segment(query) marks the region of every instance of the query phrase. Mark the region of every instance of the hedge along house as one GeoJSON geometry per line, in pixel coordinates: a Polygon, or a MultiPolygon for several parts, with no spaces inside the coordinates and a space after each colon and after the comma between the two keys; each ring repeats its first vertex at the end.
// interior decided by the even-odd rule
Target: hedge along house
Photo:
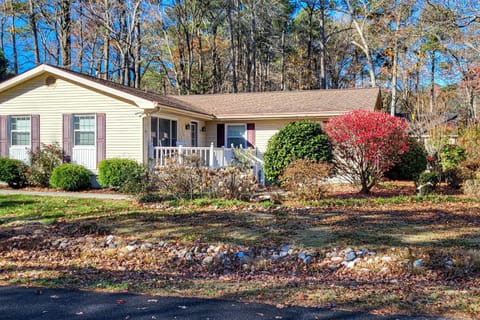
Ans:
{"type": "Polygon", "coordinates": [[[234,155],[231,146],[256,149],[252,161],[257,166],[261,166],[263,153],[271,136],[287,123],[301,119],[306,119],[323,122],[334,116],[356,109],[378,109],[381,103],[379,89],[317,90],[307,91],[179,96],[166,96],[132,88],[64,69],[47,65],[41,65],[0,84],[0,156],[28,161],[28,152],[39,148],[41,144],[57,143],[62,147],[65,157],[74,163],[80,164],[95,172],[101,160],[111,158],[127,158],[146,163],[152,159],[163,165],[167,157],[185,153],[195,153],[201,157],[205,165],[212,167],[227,166],[234,155]]]}

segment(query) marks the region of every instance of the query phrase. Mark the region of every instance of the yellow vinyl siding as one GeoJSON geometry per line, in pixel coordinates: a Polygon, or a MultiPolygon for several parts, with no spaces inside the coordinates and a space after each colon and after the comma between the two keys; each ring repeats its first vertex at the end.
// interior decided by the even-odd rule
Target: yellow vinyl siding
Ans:
{"type": "Polygon", "coordinates": [[[138,161],[143,161],[142,142],[142,121],[140,114],[142,110],[134,105],[118,99],[84,87],[78,84],[65,80],[57,78],[55,84],[49,86],[45,85],[45,80],[49,74],[45,74],[20,84],[0,95],[0,115],[21,115],[36,114],[40,115],[40,143],[55,143],[62,144],[62,114],[66,113],[77,114],[85,114],[106,113],[106,158],[113,158],[118,157],[132,159],[138,161]]]}

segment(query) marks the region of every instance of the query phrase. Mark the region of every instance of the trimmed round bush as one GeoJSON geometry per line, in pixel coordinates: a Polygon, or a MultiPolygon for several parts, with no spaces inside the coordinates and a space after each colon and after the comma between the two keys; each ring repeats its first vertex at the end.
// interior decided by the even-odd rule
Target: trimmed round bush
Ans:
{"type": "Polygon", "coordinates": [[[141,178],[142,167],[134,160],[116,158],[118,159],[107,159],[100,162],[98,170],[98,175],[97,180],[99,184],[103,187],[112,187],[116,189],[124,189],[126,184],[131,184],[138,180],[138,183],[141,178]]]}
{"type": "Polygon", "coordinates": [[[386,173],[386,177],[396,180],[417,180],[421,173],[426,170],[427,164],[427,154],[425,149],[423,145],[413,138],[409,138],[408,147],[410,148],[400,156],[400,160],[395,165],[395,166],[386,173]]]}
{"type": "Polygon", "coordinates": [[[278,178],[284,169],[292,162],[298,159],[310,159],[317,161],[331,162],[332,158],[332,147],[328,137],[323,131],[319,123],[308,121],[299,121],[288,124],[284,127],[269,140],[266,151],[264,155],[264,163],[265,177],[269,183],[277,183],[278,178]]]}
{"type": "Polygon", "coordinates": [[[0,158],[0,181],[7,183],[9,187],[16,188],[20,188],[24,187],[28,184],[27,181],[27,171],[28,167],[21,161],[7,158],[0,158]]]}
{"type": "Polygon", "coordinates": [[[50,178],[50,185],[55,188],[57,188],[68,191],[77,191],[84,190],[90,188],[90,171],[84,167],[80,165],[72,164],[62,164],[54,169],[50,178]]]}

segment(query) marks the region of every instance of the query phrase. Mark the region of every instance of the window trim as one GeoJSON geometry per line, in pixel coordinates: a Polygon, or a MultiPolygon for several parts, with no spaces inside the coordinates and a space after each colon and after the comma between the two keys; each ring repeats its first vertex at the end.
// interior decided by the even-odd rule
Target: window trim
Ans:
{"type": "MultiPolygon", "coordinates": [[[[176,145],[179,140],[179,126],[180,120],[179,122],[178,118],[160,115],[151,115],[150,120],[150,131],[149,135],[152,140],[152,144],[153,144],[153,140],[151,135],[152,133],[152,129],[151,125],[153,118],[157,119],[157,126],[156,130],[157,138],[157,143],[158,145],[159,138],[158,133],[159,135],[159,122],[158,120],[161,119],[170,121],[170,136],[169,140],[171,140],[172,132],[172,127],[171,122],[174,121],[176,122],[176,139],[175,137],[176,142],[174,146],[169,146],[171,147],[176,147],[176,145]]],[[[152,145],[155,147],[168,147],[168,146],[164,146],[156,145],[158,146],[152,145]]]]}
{"type": "MultiPolygon", "coordinates": [[[[244,136],[242,137],[244,140],[242,147],[245,148],[247,147],[247,124],[245,123],[226,123],[225,126],[225,142],[226,148],[231,148],[231,145],[228,144],[228,140],[229,136],[228,135],[228,127],[231,126],[243,126],[245,130],[244,132],[245,132],[244,136]]],[[[238,138],[237,136],[236,138],[238,138]]]]}
{"type": "Polygon", "coordinates": [[[96,148],[97,144],[97,117],[95,113],[91,114],[90,113],[86,114],[72,114],[72,143],[72,147],[75,148],[96,148]],[[86,117],[89,116],[89,117],[93,116],[94,126],[93,132],[94,134],[94,144],[92,145],[77,145],[76,142],[76,138],[75,133],[78,132],[92,132],[89,130],[79,130],[81,129],[76,130],[75,127],[75,118],[78,117],[86,117]]]}
{"type": "Polygon", "coordinates": [[[13,116],[9,116],[8,123],[8,132],[9,138],[8,136],[9,146],[11,147],[22,148],[26,147],[30,147],[32,142],[32,119],[31,115],[11,115],[13,116]],[[30,123],[29,128],[28,126],[28,131],[15,129],[14,131],[12,128],[12,119],[14,118],[28,118],[30,123]],[[20,145],[21,144],[13,144],[13,133],[15,132],[19,132],[17,133],[24,132],[28,132],[29,134],[29,143],[20,145]]]}

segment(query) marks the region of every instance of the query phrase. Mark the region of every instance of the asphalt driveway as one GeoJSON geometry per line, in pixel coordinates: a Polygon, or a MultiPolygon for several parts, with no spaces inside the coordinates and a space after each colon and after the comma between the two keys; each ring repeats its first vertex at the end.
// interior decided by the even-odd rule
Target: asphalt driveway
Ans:
{"type": "Polygon", "coordinates": [[[278,309],[274,306],[261,304],[249,304],[232,301],[209,299],[152,296],[123,293],[109,293],[88,291],[8,286],[0,287],[0,319],[5,320],[13,319],[18,320],[23,319],[27,320],[44,319],[52,320],[67,319],[102,319],[135,320],[170,319],[185,320],[189,319],[216,320],[235,320],[268,319],[283,320],[292,319],[320,319],[343,320],[349,319],[364,320],[398,319],[413,320],[428,319],[432,320],[435,318],[395,316],[379,316],[314,308],[291,307],[278,309]]]}

